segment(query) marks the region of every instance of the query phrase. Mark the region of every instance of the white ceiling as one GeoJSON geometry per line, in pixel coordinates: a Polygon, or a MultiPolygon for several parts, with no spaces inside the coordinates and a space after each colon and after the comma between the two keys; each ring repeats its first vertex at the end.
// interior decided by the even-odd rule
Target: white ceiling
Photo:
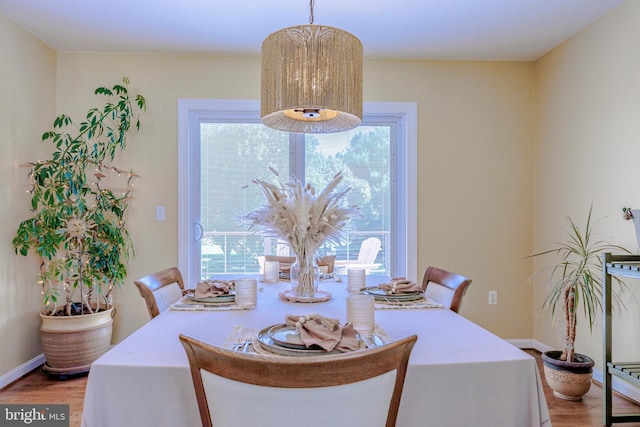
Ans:
{"type": "MultiPolygon", "coordinates": [[[[478,60],[534,60],[625,1],[623,0],[315,0],[315,24],[338,27],[356,35],[363,42],[365,58],[379,57],[478,60]]],[[[308,24],[309,20],[309,0],[304,0],[0,0],[0,11],[18,23],[55,50],[65,52],[131,52],[221,54],[259,54],[262,41],[270,33],[288,26],[308,24]]]]}

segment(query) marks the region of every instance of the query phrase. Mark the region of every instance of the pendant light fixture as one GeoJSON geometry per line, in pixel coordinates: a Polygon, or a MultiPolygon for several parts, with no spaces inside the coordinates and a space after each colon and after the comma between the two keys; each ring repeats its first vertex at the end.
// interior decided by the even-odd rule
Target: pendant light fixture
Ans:
{"type": "Polygon", "coordinates": [[[334,27],[314,25],[314,0],[310,0],[310,12],[309,25],[294,26],[282,29],[271,34],[262,43],[261,94],[261,116],[263,124],[274,129],[298,133],[328,133],[344,131],[358,126],[362,119],[362,44],[358,38],[347,32],[334,27]]]}

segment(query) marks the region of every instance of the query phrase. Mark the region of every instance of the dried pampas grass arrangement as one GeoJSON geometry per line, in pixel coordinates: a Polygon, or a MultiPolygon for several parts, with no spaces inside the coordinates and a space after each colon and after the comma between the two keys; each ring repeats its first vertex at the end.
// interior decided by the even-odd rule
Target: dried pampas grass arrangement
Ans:
{"type": "MultiPolygon", "coordinates": [[[[251,181],[260,186],[266,198],[266,204],[247,215],[247,219],[251,222],[250,228],[261,228],[265,234],[275,236],[287,241],[297,258],[301,271],[311,268],[316,251],[326,241],[341,243],[341,231],[349,221],[352,216],[358,214],[358,207],[346,205],[345,196],[351,189],[338,190],[337,188],[343,177],[341,173],[337,173],[322,192],[318,193],[310,183],[305,185],[292,176],[288,182],[275,184],[260,180],[251,181]]],[[[275,175],[279,177],[278,172],[270,168],[275,175]]]]}

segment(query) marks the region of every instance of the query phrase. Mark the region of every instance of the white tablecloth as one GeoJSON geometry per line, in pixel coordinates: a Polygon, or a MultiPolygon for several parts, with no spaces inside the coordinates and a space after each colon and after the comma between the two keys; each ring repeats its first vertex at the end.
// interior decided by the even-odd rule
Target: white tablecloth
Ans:
{"type": "MultiPolygon", "coordinates": [[[[376,322],[392,339],[417,334],[418,340],[411,356],[398,417],[398,427],[430,426],[441,427],[502,427],[551,426],[539,373],[533,357],[455,313],[445,309],[376,310],[376,322]]],[[[86,390],[82,425],[86,427],[188,427],[201,425],[186,356],[177,336],[181,333],[221,346],[238,326],[256,329],[283,322],[285,314],[318,313],[346,321],[346,283],[322,282],[321,289],[331,292],[333,297],[330,302],[312,304],[290,303],[279,300],[277,293],[289,287],[288,283],[259,284],[263,289],[258,295],[257,309],[245,311],[166,311],[136,331],[97,360],[91,367],[86,390]]]]}

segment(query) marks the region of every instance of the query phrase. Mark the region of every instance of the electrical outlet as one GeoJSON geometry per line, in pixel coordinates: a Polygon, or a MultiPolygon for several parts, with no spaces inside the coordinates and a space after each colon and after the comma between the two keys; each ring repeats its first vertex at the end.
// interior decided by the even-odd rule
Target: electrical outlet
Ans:
{"type": "Polygon", "coordinates": [[[497,291],[489,291],[488,296],[488,304],[491,305],[496,305],[497,303],[497,291]]]}

